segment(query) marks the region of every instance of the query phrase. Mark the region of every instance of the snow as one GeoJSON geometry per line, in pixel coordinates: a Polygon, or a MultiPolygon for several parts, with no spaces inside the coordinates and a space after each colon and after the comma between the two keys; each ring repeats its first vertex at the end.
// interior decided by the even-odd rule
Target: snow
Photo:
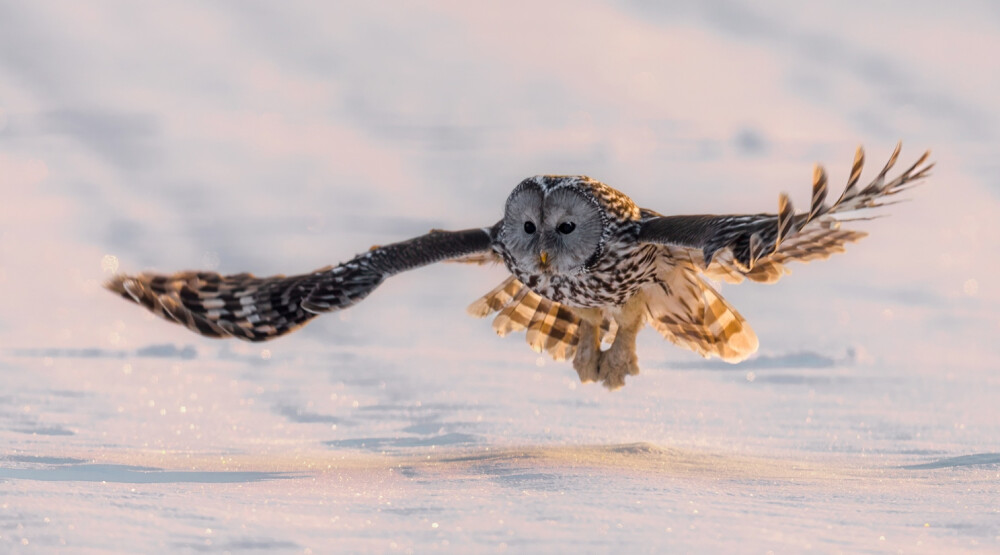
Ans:
{"type": "Polygon", "coordinates": [[[0,551],[27,552],[334,552],[990,552],[1000,550],[1000,360],[998,196],[996,102],[1000,22],[991,4],[921,5],[904,13],[856,2],[827,7],[789,3],[564,4],[487,11],[468,5],[250,7],[179,2],[146,11],[116,2],[87,5],[53,2],[4,6],[0,20],[0,473],[0,551]],[[571,365],[538,357],[519,336],[496,338],[487,321],[468,318],[464,307],[504,279],[503,269],[444,264],[394,277],[356,308],[317,319],[298,333],[267,344],[214,341],[161,321],[100,289],[109,272],[206,268],[224,272],[295,273],[343,260],[366,248],[440,228],[460,229],[492,224],[513,184],[534,173],[585,173],[618,187],[658,212],[772,211],[781,190],[807,199],[812,162],[824,161],[834,186],[845,179],[855,144],[864,143],[875,167],[902,137],[904,165],[931,147],[936,174],[884,219],[856,224],[872,236],[827,261],[798,266],[777,285],[724,286],[722,292],[753,326],[761,341],[760,355],[740,365],[701,360],[646,331],[638,337],[641,372],[617,392],[579,383],[571,365]]]}
{"type": "Polygon", "coordinates": [[[743,371],[675,371],[653,368],[618,393],[575,385],[570,367],[495,366],[471,356],[446,374],[434,357],[416,354],[388,360],[365,356],[340,358],[330,353],[257,362],[249,359],[105,357],[19,357],[5,368],[3,427],[6,447],[0,470],[5,492],[0,510],[4,543],[44,549],[62,544],[80,550],[170,551],[174,550],[361,551],[625,550],[644,552],[667,549],[735,551],[751,546],[778,551],[943,551],[991,549],[997,545],[1000,453],[985,451],[1000,431],[991,404],[1000,392],[1000,381],[956,380],[882,367],[760,368],[751,382],[743,371]],[[373,369],[372,375],[352,376],[360,369],[373,369]]]}

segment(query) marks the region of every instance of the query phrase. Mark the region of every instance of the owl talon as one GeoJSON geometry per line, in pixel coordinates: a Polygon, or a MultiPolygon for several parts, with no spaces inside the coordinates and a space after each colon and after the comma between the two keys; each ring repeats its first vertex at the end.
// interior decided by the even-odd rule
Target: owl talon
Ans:
{"type": "Polygon", "coordinates": [[[612,391],[619,389],[625,385],[625,377],[628,375],[637,375],[639,371],[636,354],[622,349],[617,349],[613,348],[601,354],[599,368],[599,375],[601,380],[606,388],[612,391]]]}
{"type": "Polygon", "coordinates": [[[621,388],[625,385],[625,374],[620,372],[615,372],[604,377],[602,381],[604,386],[610,391],[615,391],[621,388]]]}

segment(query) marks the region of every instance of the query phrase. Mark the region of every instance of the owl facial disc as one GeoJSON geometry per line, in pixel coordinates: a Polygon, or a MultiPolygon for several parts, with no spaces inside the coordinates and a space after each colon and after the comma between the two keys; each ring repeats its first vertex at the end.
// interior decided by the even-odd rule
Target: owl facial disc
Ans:
{"type": "Polygon", "coordinates": [[[585,265],[599,249],[605,221],[596,203],[586,195],[590,193],[580,186],[580,178],[541,176],[523,181],[511,194],[506,204],[503,226],[504,238],[513,264],[526,274],[551,276],[580,274],[586,270],[585,265]]]}

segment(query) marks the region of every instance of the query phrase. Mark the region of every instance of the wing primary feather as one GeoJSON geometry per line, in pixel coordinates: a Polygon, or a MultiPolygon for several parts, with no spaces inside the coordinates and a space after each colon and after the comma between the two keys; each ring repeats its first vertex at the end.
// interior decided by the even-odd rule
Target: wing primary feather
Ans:
{"type": "Polygon", "coordinates": [[[898,142],[893,152],[883,168],[875,179],[865,189],[861,191],[861,194],[876,194],[883,189],[885,182],[885,177],[890,170],[895,164],[898,158],[901,148],[901,142],[898,142]]]}
{"type": "Polygon", "coordinates": [[[845,193],[851,191],[856,185],[860,178],[864,165],[865,159],[865,155],[863,147],[859,145],[856,150],[854,159],[852,164],[852,168],[848,183],[845,189],[845,193]]]}
{"type": "Polygon", "coordinates": [[[824,168],[817,164],[814,169],[812,196],[810,210],[808,218],[810,220],[821,214],[826,212],[825,200],[827,195],[827,177],[824,168]]]}
{"type": "Polygon", "coordinates": [[[672,259],[686,259],[706,276],[736,284],[744,279],[770,283],[786,273],[785,263],[797,260],[806,261],[827,257],[832,253],[843,251],[846,243],[857,241],[866,234],[859,232],[839,229],[840,223],[869,220],[885,216],[880,214],[855,216],[849,213],[861,210],[883,207],[907,200],[894,196],[917,185],[929,175],[934,164],[928,162],[930,153],[926,151],[904,171],[890,180],[886,176],[899,160],[902,145],[898,142],[885,165],[868,185],[858,187],[866,158],[864,149],[859,146],[855,151],[850,174],[845,187],[836,202],[828,205],[829,179],[824,169],[818,165],[813,169],[812,192],[808,213],[796,214],[787,194],[779,196],[778,214],[731,215],[721,216],[660,216],[649,210],[644,210],[639,237],[642,242],[661,245],[672,259]]]}
{"type": "Polygon", "coordinates": [[[778,232],[775,241],[775,250],[779,247],[783,239],[789,234],[792,229],[794,212],[793,206],[787,194],[783,193],[779,196],[778,221],[778,232]]]}

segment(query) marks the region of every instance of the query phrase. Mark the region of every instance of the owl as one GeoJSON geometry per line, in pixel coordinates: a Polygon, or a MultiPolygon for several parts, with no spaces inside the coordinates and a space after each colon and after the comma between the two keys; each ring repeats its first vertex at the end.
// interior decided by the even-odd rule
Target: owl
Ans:
{"type": "Polygon", "coordinates": [[[786,263],[824,259],[867,234],[841,228],[841,222],[868,218],[846,218],[844,214],[891,204],[889,199],[929,175],[928,152],[894,179],[886,179],[900,152],[898,144],[886,165],[867,187],[857,186],[865,158],[858,147],[846,188],[835,202],[827,204],[827,176],[820,166],[815,167],[809,210],[797,213],[786,195],[780,195],[777,212],[740,215],[664,215],[639,207],[624,193],[590,177],[543,175],[522,180],[507,198],[502,219],[494,225],[460,231],[435,231],[406,241],[375,247],[345,262],[302,275],[257,277],[251,274],[221,275],[211,272],[188,271],[169,275],[117,275],[105,285],[108,289],[204,336],[264,341],[289,333],[322,313],[345,309],[364,299],[388,277],[437,262],[502,263],[512,275],[469,307],[470,313],[481,318],[496,313],[492,326],[500,336],[524,329],[529,346],[558,360],[570,360],[583,383],[599,381],[612,391],[624,385],[626,376],[639,374],[635,338],[646,323],[671,342],[701,354],[736,363],[758,350],[758,339],[748,323],[712,286],[713,282],[739,283],[745,280],[773,284],[786,273],[786,263]]]}

